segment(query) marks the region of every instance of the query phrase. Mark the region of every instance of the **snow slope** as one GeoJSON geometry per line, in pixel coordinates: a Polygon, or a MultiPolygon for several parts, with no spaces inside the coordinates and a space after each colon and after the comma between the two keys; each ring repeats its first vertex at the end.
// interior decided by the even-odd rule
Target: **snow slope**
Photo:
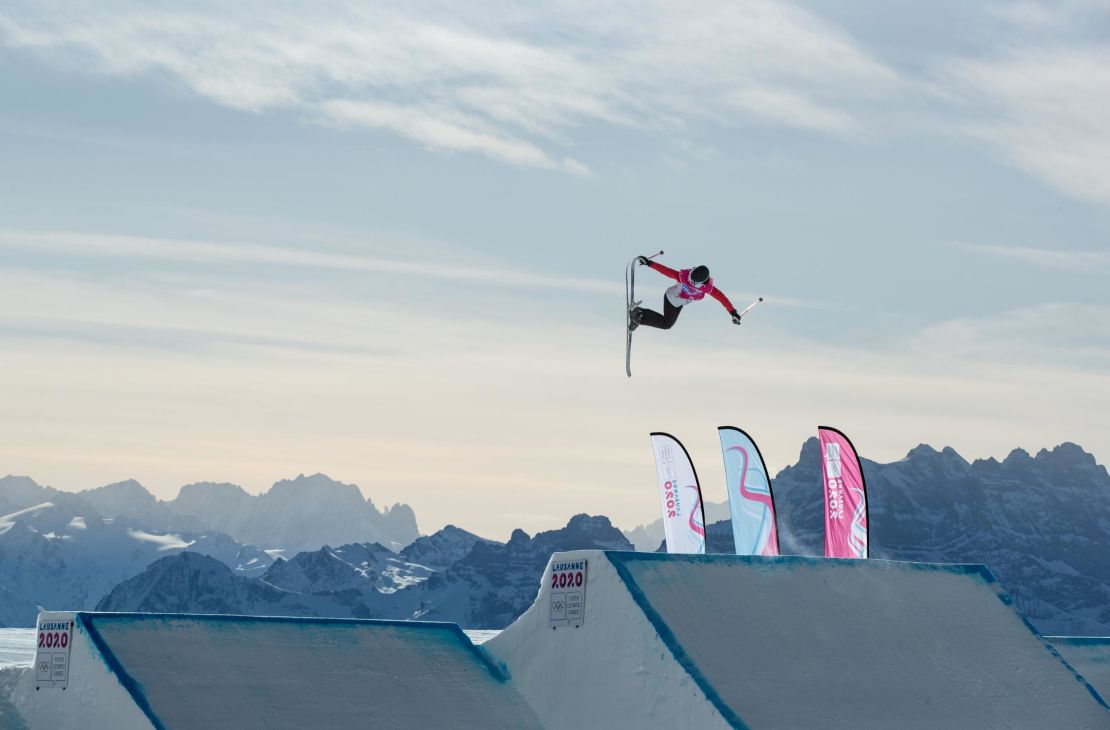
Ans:
{"type": "Polygon", "coordinates": [[[35,629],[19,628],[0,628],[0,670],[13,667],[31,666],[34,660],[35,646],[35,629]]]}

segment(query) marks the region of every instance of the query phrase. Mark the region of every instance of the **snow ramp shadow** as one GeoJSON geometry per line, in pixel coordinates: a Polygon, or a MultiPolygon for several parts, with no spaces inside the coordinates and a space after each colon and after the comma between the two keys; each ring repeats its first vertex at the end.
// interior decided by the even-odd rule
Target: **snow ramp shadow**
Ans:
{"type": "Polygon", "coordinates": [[[555,554],[547,567],[536,603],[510,627],[483,646],[504,668],[546,727],[849,728],[1110,728],[1110,712],[1099,693],[1035,632],[986,568],[976,565],[944,565],[789,557],[776,558],[579,551],[555,554]],[[560,585],[562,574],[577,567],[585,576],[581,590],[560,585]],[[572,621],[565,620],[568,604],[582,605],[572,621]]]}
{"type": "Polygon", "coordinates": [[[502,674],[454,623],[158,614],[69,613],[73,624],[66,688],[35,687],[35,671],[28,672],[15,694],[16,704],[31,728],[94,728],[175,730],[209,728],[253,728],[273,730],[313,728],[433,728],[540,728],[535,716],[502,674]]]}

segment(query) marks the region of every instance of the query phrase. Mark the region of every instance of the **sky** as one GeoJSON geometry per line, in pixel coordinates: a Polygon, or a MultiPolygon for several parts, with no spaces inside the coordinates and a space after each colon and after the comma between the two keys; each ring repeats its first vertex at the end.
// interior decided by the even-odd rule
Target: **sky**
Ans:
{"type": "MultiPolygon", "coordinates": [[[[738,425],[756,437],[772,472],[792,463],[819,423],[841,427],[867,458],[893,462],[922,441],[976,459],[1076,442],[1107,463],[1110,447],[1110,2],[702,2],[431,2],[13,2],[0,6],[0,468],[69,491],[134,478],[166,500],[187,482],[230,481],[258,494],[280,479],[317,472],[358,485],[378,506],[408,502],[425,534],[451,522],[491,538],[558,527],[576,513],[605,514],[626,529],[659,516],[649,431],[666,430],[684,441],[699,468],[706,500],[725,500],[716,425],[738,425]],[[624,267],[633,256],[662,250],[669,266],[709,265],[717,283],[739,307],[766,297],[738,328],[711,299],[689,307],[673,330],[636,332],[631,380],[624,375],[624,267]]],[[[646,305],[659,306],[667,281],[643,269],[638,280],[646,305]]]]}

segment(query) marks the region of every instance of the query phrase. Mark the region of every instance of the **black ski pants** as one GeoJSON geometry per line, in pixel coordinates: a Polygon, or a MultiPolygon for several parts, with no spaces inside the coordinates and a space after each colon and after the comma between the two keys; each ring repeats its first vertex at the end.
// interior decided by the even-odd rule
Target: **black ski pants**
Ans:
{"type": "Polygon", "coordinates": [[[651,327],[662,329],[670,329],[675,323],[678,317],[681,312],[682,308],[674,306],[668,298],[664,295],[664,310],[662,315],[650,309],[643,309],[640,324],[651,327]]]}

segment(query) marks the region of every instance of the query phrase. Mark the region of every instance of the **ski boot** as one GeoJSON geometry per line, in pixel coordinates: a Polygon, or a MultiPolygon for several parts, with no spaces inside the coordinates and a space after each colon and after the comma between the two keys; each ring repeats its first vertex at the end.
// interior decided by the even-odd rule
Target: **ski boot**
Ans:
{"type": "Polygon", "coordinates": [[[643,314],[643,309],[640,307],[635,307],[629,311],[628,331],[631,332],[639,327],[643,314]]]}

